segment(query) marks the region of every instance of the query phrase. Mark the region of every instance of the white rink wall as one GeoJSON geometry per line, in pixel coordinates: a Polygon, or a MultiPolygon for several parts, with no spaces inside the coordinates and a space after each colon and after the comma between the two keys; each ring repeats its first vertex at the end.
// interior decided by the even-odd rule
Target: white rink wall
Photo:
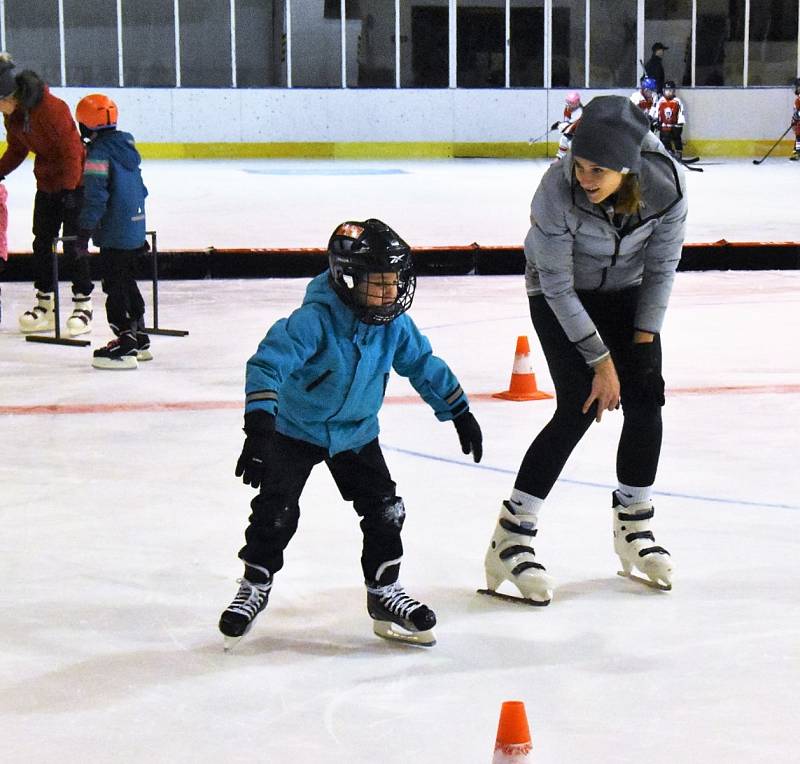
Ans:
{"type": "MultiPolygon", "coordinates": [[[[231,89],[53,88],[73,109],[83,95],[101,90],[115,100],[120,109],[122,127],[134,134],[140,143],[323,142],[522,142],[542,134],[562,113],[565,90],[489,89],[231,89]]],[[[686,138],[696,141],[743,141],[774,140],[789,126],[794,96],[791,87],[779,88],[688,88],[677,91],[688,111],[686,138]]],[[[581,90],[584,103],[597,94],[632,94],[633,90],[581,90]]]]}

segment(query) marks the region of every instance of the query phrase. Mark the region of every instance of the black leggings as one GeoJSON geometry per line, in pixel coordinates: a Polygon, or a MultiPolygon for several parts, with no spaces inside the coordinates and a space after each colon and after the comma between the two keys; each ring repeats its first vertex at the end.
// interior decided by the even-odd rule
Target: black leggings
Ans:
{"type": "MultiPolygon", "coordinates": [[[[633,344],[634,322],[638,296],[638,287],[611,293],[579,293],[580,299],[610,351],[620,380],[623,424],[617,452],[616,468],[618,481],[630,486],[648,486],[654,484],[660,452],[662,436],[661,407],[664,403],[660,340],[656,337],[652,346],[646,348],[633,344]],[[642,363],[641,352],[649,353],[649,365],[642,363]]],[[[584,415],[581,409],[591,390],[593,372],[567,337],[543,296],[529,297],[531,316],[556,389],[557,403],[556,413],[531,444],[522,462],[515,483],[515,488],[542,499],[547,497],[571,453],[596,417],[597,403],[584,415]]]]}
{"type": "Polygon", "coordinates": [[[669,130],[660,130],[660,139],[665,148],[670,152],[683,150],[682,133],[682,125],[674,126],[669,130]]]}
{"type": "Polygon", "coordinates": [[[377,439],[373,440],[358,451],[346,451],[331,457],[324,448],[277,433],[270,438],[267,454],[268,473],[257,496],[251,502],[251,513],[245,534],[246,544],[238,553],[241,560],[267,568],[273,575],[283,567],[283,552],[297,529],[299,518],[299,498],[313,467],[321,462],[325,462],[343,498],[353,502],[354,509],[361,518],[363,541],[361,563],[365,581],[368,585],[389,584],[397,580],[399,573],[399,561],[403,553],[401,531],[405,516],[402,499],[395,494],[396,485],[392,480],[377,439]]]}
{"type": "MultiPolygon", "coordinates": [[[[52,240],[59,236],[63,228],[63,236],[75,236],[78,231],[78,218],[81,202],[81,190],[77,189],[69,199],[69,206],[64,203],[64,196],[62,192],[51,193],[37,191],[35,196],[33,220],[33,252],[34,286],[38,291],[46,293],[54,291],[52,271],[52,240]]],[[[64,276],[72,279],[72,290],[74,294],[90,295],[94,287],[90,277],[89,259],[85,256],[76,256],[75,242],[64,242],[62,263],[67,267],[59,274],[60,278],[64,276]]]]}

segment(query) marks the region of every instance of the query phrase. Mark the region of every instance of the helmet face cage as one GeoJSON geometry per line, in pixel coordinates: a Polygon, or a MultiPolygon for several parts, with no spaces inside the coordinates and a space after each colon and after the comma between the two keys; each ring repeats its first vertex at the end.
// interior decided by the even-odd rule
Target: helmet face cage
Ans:
{"type": "Polygon", "coordinates": [[[371,219],[363,222],[346,222],[337,227],[329,242],[328,251],[331,282],[340,299],[351,309],[362,322],[375,325],[388,324],[411,307],[415,290],[416,280],[409,246],[390,228],[380,221],[371,219]]]}
{"type": "Polygon", "coordinates": [[[676,86],[674,81],[669,80],[664,83],[664,95],[668,98],[675,95],[676,86]]]}

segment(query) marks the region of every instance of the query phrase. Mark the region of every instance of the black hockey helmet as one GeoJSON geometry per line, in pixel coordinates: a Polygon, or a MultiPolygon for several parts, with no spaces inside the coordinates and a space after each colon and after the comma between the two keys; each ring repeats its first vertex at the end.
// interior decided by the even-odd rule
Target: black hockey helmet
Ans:
{"type": "Polygon", "coordinates": [[[668,80],[664,82],[663,92],[671,91],[674,94],[676,90],[676,82],[672,80],[668,80]]]}
{"type": "Polygon", "coordinates": [[[340,224],[333,233],[328,243],[328,253],[330,277],[334,289],[343,302],[350,307],[360,320],[368,324],[388,324],[410,308],[413,299],[416,283],[410,247],[387,225],[378,219],[369,219],[363,222],[349,221],[340,224]],[[383,278],[371,279],[370,274],[396,274],[396,281],[387,285],[383,278]],[[380,303],[373,305],[366,304],[368,293],[374,299],[380,299],[380,303]],[[384,294],[391,296],[391,301],[386,301],[384,294]]]}

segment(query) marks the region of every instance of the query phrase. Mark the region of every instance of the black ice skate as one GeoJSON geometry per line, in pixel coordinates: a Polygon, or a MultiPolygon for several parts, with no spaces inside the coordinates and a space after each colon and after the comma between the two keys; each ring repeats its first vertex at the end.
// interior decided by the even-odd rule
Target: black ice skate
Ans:
{"type": "Polygon", "coordinates": [[[143,362],[152,360],[153,356],[150,350],[150,336],[141,331],[136,331],[137,352],[136,357],[138,362],[143,362]]]}
{"type": "Polygon", "coordinates": [[[96,369],[118,369],[125,370],[138,368],[137,353],[137,342],[132,332],[125,331],[101,349],[94,351],[92,365],[96,369]]]}
{"type": "Polygon", "coordinates": [[[224,648],[226,652],[232,649],[249,630],[257,616],[267,605],[272,583],[272,576],[266,568],[246,563],[245,568],[245,577],[237,580],[240,585],[238,592],[232,603],[222,613],[219,623],[219,629],[224,636],[224,648]]]}
{"type": "Polygon", "coordinates": [[[367,587],[367,606],[369,614],[373,621],[373,632],[383,638],[428,647],[435,645],[436,640],[432,630],[436,623],[436,616],[432,610],[422,603],[407,595],[399,582],[376,587],[367,587]]]}

